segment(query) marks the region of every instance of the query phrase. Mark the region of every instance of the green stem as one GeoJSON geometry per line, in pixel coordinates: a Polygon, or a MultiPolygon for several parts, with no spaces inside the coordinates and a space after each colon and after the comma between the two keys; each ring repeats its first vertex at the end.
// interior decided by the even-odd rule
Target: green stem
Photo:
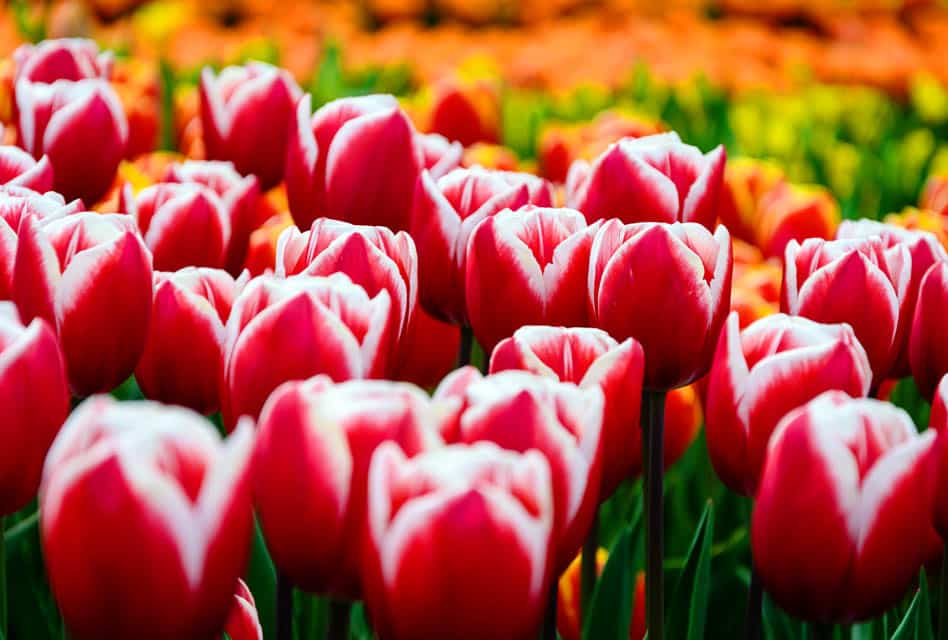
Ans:
{"type": "Polygon", "coordinates": [[[292,584],[287,577],[278,572],[277,575],[277,609],[276,632],[276,640],[293,640],[293,588],[292,584]]]}
{"type": "Polygon", "coordinates": [[[8,611],[6,557],[5,526],[5,518],[0,515],[0,631],[5,639],[8,637],[8,611]]]}
{"type": "Polygon", "coordinates": [[[597,509],[582,549],[580,583],[580,605],[581,621],[591,609],[591,602],[597,579],[597,555],[599,544],[599,518],[597,509]]]}
{"type": "Polygon", "coordinates": [[[473,333],[471,327],[462,325],[461,330],[460,342],[458,356],[457,360],[458,364],[458,368],[469,365],[471,361],[473,342],[473,333]]]}
{"type": "Polygon", "coordinates": [[[940,590],[939,615],[939,625],[938,636],[939,640],[948,640],[948,543],[946,543],[943,552],[941,569],[940,590]]]}
{"type": "Polygon", "coordinates": [[[351,614],[351,603],[348,601],[332,599],[330,603],[330,607],[329,622],[326,636],[327,640],[348,640],[351,614]]]}
{"type": "Polygon", "coordinates": [[[643,453],[646,529],[646,617],[649,640],[664,640],[664,571],[663,567],[664,517],[663,485],[664,463],[664,409],[666,392],[660,391],[644,390],[643,403],[647,418],[643,424],[643,442],[645,446],[643,453]]]}
{"type": "Polygon", "coordinates": [[[759,574],[752,564],[751,569],[751,580],[749,588],[748,597],[747,608],[745,620],[745,640],[760,640],[762,636],[762,626],[761,619],[763,590],[759,574]]]}
{"type": "Polygon", "coordinates": [[[547,607],[545,613],[541,638],[544,640],[557,640],[557,627],[556,629],[557,613],[558,585],[558,576],[553,577],[548,597],[547,607]]]}

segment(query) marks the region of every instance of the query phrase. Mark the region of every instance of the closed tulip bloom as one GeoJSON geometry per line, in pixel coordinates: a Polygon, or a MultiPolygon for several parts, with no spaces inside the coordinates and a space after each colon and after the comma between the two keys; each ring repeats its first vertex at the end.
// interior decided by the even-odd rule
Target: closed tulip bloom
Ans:
{"type": "Polygon", "coordinates": [[[499,341],[510,336],[521,326],[537,324],[572,326],[588,325],[587,280],[590,248],[598,224],[588,228],[583,214],[571,209],[540,208],[528,205],[516,211],[506,210],[486,219],[475,228],[468,242],[466,262],[466,305],[473,334],[486,352],[490,352],[499,341]]]}
{"type": "Polygon", "coordinates": [[[713,235],[701,225],[690,223],[681,224],[643,223],[626,225],[615,218],[603,224],[597,233],[591,249],[588,292],[596,325],[617,339],[635,338],[645,351],[645,387],[654,390],[666,390],[685,385],[701,377],[708,370],[719,333],[729,309],[733,258],[730,238],[725,227],[719,226],[713,235]]]}
{"type": "Polygon", "coordinates": [[[912,375],[923,397],[931,399],[939,382],[948,371],[948,338],[943,326],[945,315],[948,311],[948,263],[940,262],[931,267],[922,279],[910,332],[909,357],[912,375]]]}
{"type": "Polygon", "coordinates": [[[298,587],[315,593],[331,593],[347,598],[359,598],[361,593],[359,576],[366,530],[366,489],[372,453],[384,442],[393,442],[409,457],[440,445],[441,424],[459,403],[437,403],[413,385],[383,381],[351,381],[335,385],[324,375],[306,381],[285,383],[272,394],[261,414],[255,460],[255,501],[269,550],[277,567],[298,587]]]}
{"type": "Polygon", "coordinates": [[[810,622],[847,623],[876,617],[898,603],[917,576],[931,542],[929,452],[936,433],[932,431],[919,435],[906,412],[878,400],[853,399],[836,390],[820,396],[785,416],[770,440],[753,515],[751,537],[754,561],[768,595],[786,612],[810,622]]]}
{"type": "Polygon", "coordinates": [[[879,237],[883,242],[888,253],[892,253],[898,245],[905,245],[911,255],[911,274],[904,307],[900,316],[898,358],[889,375],[895,379],[910,375],[909,355],[908,351],[912,322],[922,280],[926,273],[933,264],[948,262],[948,256],[934,234],[922,231],[910,230],[872,220],[864,219],[859,221],[847,220],[840,225],[837,234],[838,239],[879,237]]]}
{"type": "Polygon", "coordinates": [[[283,175],[289,136],[289,124],[293,119],[294,108],[302,93],[296,83],[287,71],[261,62],[251,62],[243,66],[226,67],[216,78],[211,68],[205,67],[202,72],[199,86],[201,123],[206,154],[209,159],[231,161],[242,175],[256,175],[265,191],[281,182],[283,175]]]}
{"type": "Polygon", "coordinates": [[[132,193],[131,186],[127,183],[121,193],[119,208],[134,217],[147,245],[152,252],[156,270],[173,271],[189,266],[211,267],[219,268],[224,266],[230,239],[230,219],[223,201],[209,188],[194,184],[159,183],[145,188],[136,197],[132,193]]]}
{"type": "Polygon", "coordinates": [[[237,589],[233,597],[233,605],[225,626],[224,631],[231,640],[263,640],[263,633],[258,614],[255,601],[252,594],[244,581],[238,578],[237,589]]]}
{"type": "Polygon", "coordinates": [[[47,156],[53,169],[55,190],[70,200],[78,198],[90,206],[100,200],[112,186],[119,164],[124,156],[128,133],[128,122],[117,95],[107,81],[99,79],[89,79],[73,82],[62,80],[49,84],[34,83],[23,79],[17,82],[16,99],[19,118],[20,145],[37,159],[47,156]]]}
{"type": "Polygon", "coordinates": [[[73,392],[80,396],[111,390],[130,376],[143,351],[152,304],[152,259],[131,218],[123,215],[84,212],[42,222],[31,216],[25,217],[21,225],[13,278],[13,297],[25,322],[40,316],[56,329],[64,352],[69,381],[73,392]]]}
{"type": "Polygon", "coordinates": [[[721,334],[709,378],[706,406],[706,431],[709,453],[717,475],[733,491],[750,497],[754,496],[770,438],[778,423],[784,415],[826,391],[841,390],[854,397],[866,396],[873,375],[867,356],[850,326],[845,324],[822,324],[805,318],[776,314],[757,321],[741,331],[737,314],[732,311],[721,334]]]}
{"type": "Polygon", "coordinates": [[[458,420],[448,423],[443,435],[448,443],[470,443],[487,440],[518,453],[537,448],[548,459],[551,468],[555,509],[554,530],[554,569],[557,576],[566,568],[581,545],[598,507],[603,458],[603,415],[604,395],[598,384],[583,387],[522,371],[505,371],[483,378],[469,367],[447,377],[435,394],[436,399],[460,398],[464,409],[458,420]]]}
{"type": "Polygon", "coordinates": [[[39,193],[44,193],[52,190],[54,181],[52,166],[48,157],[44,155],[38,160],[21,148],[13,146],[0,146],[0,185],[27,188],[39,193]]]}
{"type": "Polygon", "coordinates": [[[824,187],[816,185],[799,185],[785,182],[779,184],[762,198],[759,208],[759,220],[757,225],[755,242],[766,257],[782,258],[787,245],[792,240],[802,242],[808,238],[833,239],[840,221],[840,212],[838,203],[832,193],[824,187]]]}
{"type": "Polygon", "coordinates": [[[881,237],[828,241],[817,239],[806,239],[802,245],[792,240],[787,246],[780,308],[786,313],[803,316],[822,323],[849,323],[866,352],[873,370],[873,387],[878,386],[889,374],[899,355],[900,328],[911,281],[912,257],[908,247],[900,243],[888,249],[881,237]]]}
{"type": "Polygon", "coordinates": [[[230,162],[210,161],[187,161],[183,163],[171,165],[165,178],[166,182],[191,183],[208,187],[220,197],[230,221],[230,239],[224,264],[226,270],[236,277],[244,268],[250,241],[251,234],[265,222],[268,213],[262,205],[259,182],[255,176],[241,176],[230,162]]]}
{"type": "Polygon", "coordinates": [[[455,369],[460,343],[460,328],[456,325],[444,322],[432,316],[419,306],[416,310],[407,330],[400,339],[399,354],[393,370],[393,378],[415,384],[424,388],[433,388],[447,375],[455,369]]]}
{"type": "Polygon", "coordinates": [[[71,637],[79,640],[100,638],[166,640],[213,638],[223,628],[234,601],[234,590],[248,558],[253,523],[250,478],[253,432],[251,421],[242,422],[224,442],[207,420],[185,409],[148,402],[120,403],[106,396],[90,399],[71,415],[55,440],[44,467],[40,496],[40,529],[44,557],[53,592],[71,637]]]}
{"type": "Polygon", "coordinates": [[[387,226],[394,231],[407,230],[415,183],[424,163],[423,154],[415,129],[392,95],[375,95],[340,99],[330,102],[311,115],[311,98],[306,94],[298,103],[295,117],[290,118],[290,142],[288,147],[285,178],[290,210],[298,226],[306,229],[316,217],[328,217],[360,224],[387,226]]]}
{"type": "Polygon", "coordinates": [[[539,631],[551,577],[549,565],[554,514],[549,465],[537,450],[521,454],[500,449],[492,443],[480,442],[468,446],[458,445],[436,449],[409,459],[395,443],[384,443],[373,456],[368,479],[367,549],[364,576],[368,609],[380,640],[414,640],[502,638],[516,640],[534,639],[539,631]]]}
{"type": "Polygon", "coordinates": [[[508,370],[522,370],[585,388],[599,387],[604,397],[602,434],[603,444],[602,476],[599,501],[607,499],[624,479],[635,476],[641,466],[640,403],[641,399],[644,356],[641,346],[632,338],[619,343],[602,330],[591,328],[570,328],[546,326],[524,326],[494,348],[490,361],[490,373],[508,370]]]}
{"type": "Polygon", "coordinates": [[[583,212],[589,221],[618,217],[624,222],[695,222],[713,230],[718,214],[718,203],[727,155],[722,145],[705,155],[698,148],[682,142],[676,132],[669,132],[636,138],[625,138],[613,144],[590,164],[582,159],[573,163],[567,178],[567,205],[583,212]]]}
{"type": "Polygon", "coordinates": [[[392,321],[395,331],[393,335],[396,339],[405,331],[414,314],[418,296],[417,253],[411,237],[405,232],[394,233],[386,227],[357,225],[321,217],[316,220],[308,231],[302,232],[296,227],[290,227],[283,232],[278,240],[275,274],[282,277],[303,274],[314,276],[328,276],[337,272],[344,273],[372,297],[384,289],[390,295],[392,321]]]}
{"type": "Polygon", "coordinates": [[[135,369],[135,377],[145,397],[170,404],[182,405],[203,414],[215,413],[220,407],[219,383],[223,370],[225,328],[235,296],[240,287],[228,273],[217,269],[189,267],[176,272],[156,272],[154,278],[154,296],[144,351],[135,369]]]}
{"type": "Polygon", "coordinates": [[[4,444],[0,460],[0,516],[11,514],[25,507],[37,493],[43,462],[55,436],[69,412],[69,394],[62,355],[54,332],[44,320],[36,318],[27,326],[21,323],[17,310],[11,302],[1,302],[0,307],[0,436],[4,444]]]}
{"type": "Polygon", "coordinates": [[[466,253],[469,238],[479,223],[505,209],[515,210],[527,204],[550,208],[553,201],[552,186],[546,181],[529,174],[488,170],[478,167],[454,170],[437,180],[425,171],[419,179],[412,212],[411,233],[418,247],[419,261],[420,301],[429,312],[437,317],[461,324],[467,323],[465,299],[466,253]]]}
{"type": "Polygon", "coordinates": [[[235,300],[226,329],[224,378],[221,391],[224,422],[229,428],[242,414],[257,417],[270,393],[283,382],[306,379],[322,372],[337,382],[353,379],[382,377],[386,373],[390,337],[395,328],[391,324],[391,299],[384,289],[372,297],[341,272],[328,277],[296,276],[286,279],[264,275],[251,280],[235,300]]]}
{"type": "Polygon", "coordinates": [[[785,182],[786,178],[783,170],[775,163],[739,156],[728,161],[725,169],[720,198],[718,214],[720,222],[726,226],[733,237],[749,243],[756,243],[761,214],[761,203],[775,187],[785,182]]]}
{"type": "Polygon", "coordinates": [[[36,45],[25,44],[18,47],[14,52],[13,57],[16,64],[16,79],[26,79],[32,82],[50,84],[58,80],[76,81],[95,78],[109,79],[112,72],[114,57],[110,51],[100,52],[97,44],[92,39],[76,38],[61,38],[42,41],[36,45]]]}

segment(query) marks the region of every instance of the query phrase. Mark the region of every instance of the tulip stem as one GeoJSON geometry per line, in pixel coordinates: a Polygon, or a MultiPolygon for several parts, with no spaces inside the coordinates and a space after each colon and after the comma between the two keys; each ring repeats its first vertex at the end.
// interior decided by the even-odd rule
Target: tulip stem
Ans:
{"type": "Polygon", "coordinates": [[[643,400],[647,420],[643,422],[644,466],[644,482],[646,526],[646,617],[649,640],[664,640],[664,614],[663,535],[664,506],[663,497],[664,451],[664,412],[666,391],[645,390],[643,400]]]}
{"type": "Polygon", "coordinates": [[[939,625],[938,636],[939,640],[948,640],[948,543],[946,543],[943,552],[941,570],[939,613],[939,625]]]}
{"type": "Polygon", "coordinates": [[[0,632],[4,638],[8,638],[8,616],[6,554],[6,542],[5,538],[6,530],[4,517],[0,515],[0,632]]]}
{"type": "Polygon", "coordinates": [[[461,327],[460,343],[457,361],[459,368],[471,364],[473,341],[473,333],[471,327],[463,325],[461,327]]]}
{"type": "Polygon", "coordinates": [[[277,575],[277,605],[276,640],[292,640],[293,636],[293,588],[292,584],[286,576],[278,572],[277,575]]]}
{"type": "Polygon", "coordinates": [[[554,575],[551,584],[544,618],[542,634],[542,640],[557,640],[557,613],[558,587],[559,581],[558,576],[554,575]]]}
{"type": "Polygon", "coordinates": [[[745,640],[760,640],[762,631],[761,620],[762,602],[763,590],[759,574],[752,563],[751,570],[751,581],[749,587],[746,616],[745,621],[745,640]]]}
{"type": "Polygon", "coordinates": [[[581,619],[590,611],[592,598],[597,579],[597,553],[599,545],[599,518],[597,509],[583,546],[581,560],[580,589],[580,607],[581,619]]]}
{"type": "Polygon", "coordinates": [[[330,604],[329,622],[326,636],[327,640],[348,640],[351,612],[351,605],[350,601],[331,599],[330,604]]]}

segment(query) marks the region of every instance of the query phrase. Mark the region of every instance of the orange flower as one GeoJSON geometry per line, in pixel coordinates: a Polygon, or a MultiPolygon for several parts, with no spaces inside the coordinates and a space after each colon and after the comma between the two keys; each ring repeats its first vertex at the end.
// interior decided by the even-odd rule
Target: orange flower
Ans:
{"type": "Polygon", "coordinates": [[[117,93],[127,116],[129,134],[125,157],[131,159],[153,151],[157,148],[160,125],[160,84],[154,64],[137,59],[120,59],[115,61],[111,82],[117,93]]]}
{"type": "Polygon", "coordinates": [[[943,216],[948,216],[948,174],[936,174],[929,177],[923,190],[920,205],[921,209],[929,209],[943,216]]]}
{"type": "Polygon", "coordinates": [[[725,170],[724,188],[721,193],[719,204],[719,214],[720,222],[726,225],[732,236],[750,242],[756,241],[762,200],[776,187],[785,181],[785,176],[782,170],[774,163],[739,156],[729,161],[725,170]]]}
{"type": "MultiPolygon", "coordinates": [[[[578,554],[560,578],[558,589],[557,618],[557,629],[563,640],[580,640],[581,636],[581,554],[578,554]]],[[[644,573],[640,570],[636,575],[632,617],[629,632],[629,640],[641,640],[646,634],[644,573]]],[[[599,548],[596,555],[597,576],[601,574],[608,557],[607,550],[599,548]]]]}
{"type": "MultiPolygon", "coordinates": [[[[893,213],[886,215],[883,222],[911,230],[926,231],[934,234],[941,244],[948,250],[948,211],[942,214],[926,209],[919,209],[912,207],[907,207],[899,213],[893,213]]],[[[948,190],[946,190],[946,198],[945,205],[948,206],[948,190]]]]}
{"type": "Polygon", "coordinates": [[[766,257],[783,258],[784,248],[791,239],[802,240],[810,237],[833,239],[840,220],[839,206],[830,192],[824,187],[815,185],[799,185],[783,182],[766,194],[760,204],[760,216],[757,226],[756,243],[766,257]]]}
{"type": "Polygon", "coordinates": [[[501,145],[482,143],[477,143],[464,150],[461,165],[467,167],[478,165],[490,169],[513,171],[517,171],[522,168],[516,154],[510,149],[501,145]]]}

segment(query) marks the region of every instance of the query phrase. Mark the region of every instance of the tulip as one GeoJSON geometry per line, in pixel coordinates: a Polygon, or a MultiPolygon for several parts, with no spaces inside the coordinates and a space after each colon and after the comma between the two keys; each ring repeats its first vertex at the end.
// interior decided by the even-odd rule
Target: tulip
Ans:
{"type": "Polygon", "coordinates": [[[64,353],[70,388],[78,396],[110,390],[129,378],[144,349],[152,302],[152,257],[138,233],[133,220],[127,216],[84,212],[42,222],[31,216],[25,217],[20,225],[19,240],[13,275],[13,297],[25,322],[39,316],[56,328],[64,353]]]}
{"type": "Polygon", "coordinates": [[[571,166],[567,180],[567,205],[583,212],[589,221],[619,217],[625,222],[694,222],[713,229],[718,215],[718,202],[723,180],[726,155],[722,145],[704,156],[696,147],[682,143],[676,132],[669,132],[632,139],[627,138],[613,144],[591,163],[580,159],[571,166]]]}
{"type": "Polygon", "coordinates": [[[51,84],[58,80],[76,81],[98,78],[108,80],[111,76],[114,60],[114,55],[110,51],[100,52],[98,46],[93,40],[81,38],[62,38],[43,41],[37,44],[23,44],[14,51],[13,57],[16,64],[16,80],[24,79],[36,83],[51,84]]]}
{"type": "Polygon", "coordinates": [[[467,147],[479,142],[496,143],[500,140],[500,127],[502,102],[499,84],[495,76],[480,78],[446,77],[433,84],[431,102],[426,112],[427,130],[438,133],[467,147]]]}
{"type": "Polygon", "coordinates": [[[286,229],[294,226],[292,218],[288,212],[284,211],[271,217],[259,228],[251,234],[245,265],[245,269],[253,276],[269,273],[273,273],[276,262],[276,251],[279,238],[286,229]]]}
{"type": "Polygon", "coordinates": [[[263,632],[260,624],[255,602],[252,594],[243,580],[238,579],[237,589],[233,597],[233,605],[225,626],[224,630],[230,640],[263,640],[263,632]]]}
{"type": "Polygon", "coordinates": [[[302,93],[299,87],[287,71],[259,62],[251,62],[243,66],[226,67],[217,77],[208,66],[202,70],[199,87],[201,123],[206,154],[209,159],[231,161],[242,175],[256,175],[264,191],[280,183],[283,176],[289,138],[289,124],[292,120],[294,107],[302,93]]]}
{"type": "Polygon", "coordinates": [[[882,220],[887,224],[914,231],[925,231],[934,235],[943,248],[948,248],[948,218],[942,216],[933,211],[911,207],[906,207],[900,212],[887,214],[882,220]]]}
{"type": "Polygon", "coordinates": [[[214,267],[223,267],[230,238],[230,219],[223,201],[209,188],[194,184],[160,183],[143,189],[135,198],[128,183],[121,193],[119,208],[134,217],[147,245],[152,252],[156,270],[173,271],[189,266],[214,267]]]}
{"type": "MultiPolygon", "coordinates": [[[[557,618],[556,627],[562,640],[582,640],[583,613],[580,595],[581,557],[577,556],[559,579],[558,586],[557,618]]],[[[628,636],[629,640],[642,640],[645,636],[645,586],[644,573],[640,571],[636,573],[629,632],[628,636]]],[[[600,577],[609,556],[605,549],[599,548],[596,554],[596,574],[600,577]]]]}
{"type": "Polygon", "coordinates": [[[911,256],[911,264],[910,279],[904,307],[900,316],[898,359],[890,373],[890,377],[899,378],[910,375],[908,354],[911,324],[923,277],[933,264],[948,262],[948,255],[933,234],[921,231],[913,231],[871,220],[865,219],[857,221],[847,220],[840,225],[837,234],[838,239],[853,239],[875,237],[881,238],[887,251],[891,251],[896,245],[903,244],[907,247],[911,256]]]}
{"type": "Polygon", "coordinates": [[[308,228],[316,217],[328,217],[360,224],[387,226],[394,231],[407,230],[416,180],[424,163],[422,146],[411,123],[393,96],[376,95],[336,100],[324,106],[311,116],[311,98],[307,94],[299,101],[295,118],[291,118],[290,139],[286,162],[286,184],[290,210],[299,228],[308,228]]]}
{"type": "Polygon", "coordinates": [[[911,327],[909,347],[909,359],[914,380],[922,396],[931,400],[939,382],[948,371],[948,344],[942,324],[948,309],[948,263],[940,262],[931,267],[922,279],[911,327]]]}
{"type": "Polygon", "coordinates": [[[44,155],[37,161],[28,153],[16,146],[0,146],[0,185],[6,186],[23,187],[39,193],[44,193],[52,190],[54,181],[53,170],[48,157],[44,155]]]}
{"type": "Polygon", "coordinates": [[[936,441],[932,446],[934,491],[933,500],[933,516],[932,521],[935,529],[942,540],[948,540],[948,434],[948,388],[948,375],[940,380],[932,404],[929,428],[937,433],[936,441]]]}
{"type": "Polygon", "coordinates": [[[512,171],[522,171],[533,173],[529,164],[521,162],[516,152],[510,148],[502,145],[479,142],[464,149],[461,166],[467,168],[478,166],[489,170],[512,171]]]}
{"type": "Polygon", "coordinates": [[[269,550],[278,569],[297,586],[311,592],[328,593],[354,600],[361,596],[359,575],[366,530],[366,490],[371,457],[382,442],[392,442],[409,458],[439,445],[441,423],[450,416],[449,403],[435,403],[420,389],[400,382],[354,380],[335,385],[324,375],[309,380],[282,384],[270,397],[261,414],[255,458],[255,502],[269,550]]]}
{"type": "Polygon", "coordinates": [[[839,206],[834,197],[826,188],[820,186],[780,183],[763,197],[759,205],[759,218],[756,231],[756,243],[766,257],[782,257],[790,240],[801,242],[808,238],[820,238],[828,240],[833,238],[840,219],[839,206]]]}
{"type": "Polygon", "coordinates": [[[223,383],[221,391],[224,422],[229,428],[242,415],[257,417],[270,393],[283,382],[304,379],[323,373],[335,381],[381,377],[387,370],[388,346],[394,329],[390,319],[391,300],[386,290],[371,297],[344,274],[338,273],[328,277],[298,276],[284,279],[265,275],[253,279],[235,299],[226,329],[223,383]]]}
{"type": "Polygon", "coordinates": [[[477,168],[455,170],[436,180],[425,171],[418,182],[412,213],[411,234],[418,246],[419,266],[420,301],[429,313],[439,318],[461,324],[466,324],[465,286],[466,254],[469,237],[480,222],[504,209],[516,210],[528,203],[543,207],[552,206],[552,187],[548,182],[527,174],[486,170],[477,168]]]}
{"type": "Polygon", "coordinates": [[[18,241],[17,232],[24,217],[33,216],[41,220],[59,218],[82,209],[80,201],[74,201],[67,205],[61,195],[51,192],[42,195],[24,187],[4,186],[0,188],[0,300],[8,300],[12,298],[13,276],[18,241]]]}
{"type": "Polygon", "coordinates": [[[241,285],[225,272],[217,269],[189,267],[173,273],[156,272],[154,276],[154,297],[144,350],[135,370],[135,377],[145,397],[166,403],[182,405],[205,415],[216,412],[220,406],[219,382],[223,369],[225,327],[235,296],[241,285]]]}
{"type": "Polygon", "coordinates": [[[627,339],[621,344],[599,329],[540,326],[524,326],[496,346],[489,361],[491,374],[507,370],[521,370],[585,388],[600,388],[604,397],[602,434],[603,446],[602,477],[599,496],[600,502],[610,497],[622,481],[637,474],[641,465],[640,406],[644,360],[642,348],[634,339],[627,339]]]}
{"type": "Polygon", "coordinates": [[[460,330],[458,326],[436,319],[419,306],[406,331],[399,341],[401,345],[393,373],[394,379],[413,383],[424,388],[433,388],[455,368],[461,340],[460,330]]]}
{"type": "Polygon", "coordinates": [[[873,387],[877,387],[887,376],[898,358],[900,327],[909,290],[912,267],[912,257],[908,247],[900,243],[888,249],[881,238],[874,238],[827,241],[820,239],[807,239],[801,245],[792,240],[787,246],[780,308],[786,313],[803,316],[822,323],[848,323],[867,353],[873,372],[873,387]]]}
{"type": "Polygon", "coordinates": [[[281,277],[303,274],[311,276],[328,276],[338,272],[344,273],[372,297],[383,290],[387,291],[391,301],[391,322],[395,330],[392,337],[396,339],[405,332],[414,314],[418,294],[417,255],[414,243],[406,232],[395,233],[387,228],[358,225],[320,217],[307,232],[301,232],[295,227],[290,227],[282,233],[278,241],[275,274],[281,277]]]}
{"type": "Polygon", "coordinates": [[[935,436],[934,431],[919,435],[907,413],[881,401],[849,398],[845,393],[831,390],[785,416],[771,438],[761,477],[751,528],[752,553],[764,587],[776,603],[788,613],[806,620],[824,623],[847,623],[875,617],[897,604],[917,576],[931,540],[928,454],[935,436]]]}
{"type": "Polygon", "coordinates": [[[499,341],[510,336],[521,326],[535,324],[583,326],[588,324],[586,283],[590,248],[598,224],[588,228],[582,213],[569,209],[538,208],[528,205],[516,211],[506,210],[485,220],[476,227],[468,242],[466,265],[466,305],[474,335],[485,351],[490,352],[499,341]]]}
{"type": "Polygon", "coordinates": [[[923,189],[920,201],[920,208],[931,210],[943,216],[948,215],[948,175],[944,174],[936,174],[929,177],[923,189]]]}
{"type": "Polygon", "coordinates": [[[483,441],[469,446],[457,445],[430,451],[409,459],[395,443],[385,443],[377,449],[369,469],[366,560],[363,575],[369,612],[380,640],[476,640],[487,638],[525,640],[537,637],[551,578],[549,564],[554,513],[549,464],[536,450],[517,454],[483,441]]]}
{"type": "Polygon", "coordinates": [[[416,139],[421,149],[423,161],[423,168],[427,170],[435,180],[460,166],[462,157],[464,153],[464,146],[456,141],[450,141],[442,135],[435,133],[429,134],[419,134],[416,139]]]}
{"type": "Polygon", "coordinates": [[[36,318],[27,326],[21,323],[16,309],[10,302],[1,302],[0,308],[0,431],[5,453],[0,458],[0,518],[24,508],[35,495],[39,486],[43,461],[52,442],[69,411],[69,395],[62,354],[54,332],[44,320],[36,318]]]}
{"type": "Polygon", "coordinates": [[[732,247],[726,227],[719,226],[713,236],[705,228],[693,223],[678,224],[644,223],[625,225],[617,219],[606,221],[598,230],[591,249],[589,277],[589,296],[596,324],[618,340],[632,337],[640,342],[645,352],[645,385],[648,389],[665,390],[685,385],[704,375],[708,370],[719,333],[729,308],[732,268],[732,247]]]}
{"type": "Polygon", "coordinates": [[[230,162],[187,161],[183,163],[171,165],[168,169],[165,182],[193,183],[207,187],[216,193],[222,200],[230,222],[230,238],[225,261],[225,269],[237,277],[244,267],[251,235],[265,220],[266,216],[262,212],[259,181],[253,176],[241,177],[230,162]]]}
{"type": "Polygon", "coordinates": [[[741,330],[737,314],[732,311],[721,334],[709,378],[707,398],[706,433],[710,458],[717,474],[729,489],[752,498],[756,491],[769,440],[780,419],[790,411],[828,390],[840,390],[854,397],[866,396],[873,375],[866,353],[848,324],[821,324],[805,318],[779,314],[766,317],[741,330]]]}
{"type": "Polygon", "coordinates": [[[86,402],[65,422],[45,461],[40,492],[40,529],[43,554],[52,590],[71,637],[80,640],[97,638],[165,640],[214,638],[223,628],[234,601],[234,590],[248,557],[253,524],[250,479],[253,425],[243,421],[223,443],[211,424],[190,410],[148,402],[121,403],[102,395],[86,402]]]}
{"type": "Polygon", "coordinates": [[[733,237],[751,243],[756,243],[761,214],[761,204],[772,190],[782,184],[786,179],[783,171],[775,163],[743,157],[733,159],[726,164],[718,211],[720,223],[726,226],[733,237]]]}
{"type": "Polygon", "coordinates": [[[603,417],[604,395],[599,385],[580,386],[520,371],[505,371],[483,378],[466,368],[446,378],[435,394],[436,399],[460,398],[463,404],[463,412],[457,421],[448,423],[443,435],[448,443],[470,443],[486,440],[520,453],[534,448],[542,452],[549,462],[552,473],[554,508],[554,569],[557,576],[566,568],[580,547],[596,513],[599,501],[603,459],[603,417]]]}
{"type": "Polygon", "coordinates": [[[38,160],[46,154],[53,169],[55,190],[69,199],[79,198],[89,204],[95,203],[106,194],[112,184],[120,162],[124,156],[128,132],[128,122],[117,96],[106,80],[88,79],[73,82],[61,80],[51,84],[34,83],[22,78],[17,82],[16,97],[19,120],[20,145],[38,160]]]}

